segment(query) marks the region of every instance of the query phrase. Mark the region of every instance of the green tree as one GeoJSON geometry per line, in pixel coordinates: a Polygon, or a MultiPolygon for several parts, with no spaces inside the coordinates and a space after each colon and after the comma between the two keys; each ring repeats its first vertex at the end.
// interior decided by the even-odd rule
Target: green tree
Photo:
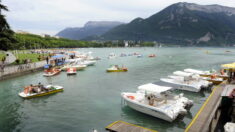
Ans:
{"type": "Polygon", "coordinates": [[[5,50],[17,48],[18,47],[14,47],[14,43],[16,43],[16,39],[14,37],[14,33],[10,28],[9,24],[8,24],[6,19],[4,14],[3,16],[2,14],[2,10],[4,11],[8,11],[7,7],[4,4],[3,6],[0,2],[0,48],[1,50],[5,50]]]}

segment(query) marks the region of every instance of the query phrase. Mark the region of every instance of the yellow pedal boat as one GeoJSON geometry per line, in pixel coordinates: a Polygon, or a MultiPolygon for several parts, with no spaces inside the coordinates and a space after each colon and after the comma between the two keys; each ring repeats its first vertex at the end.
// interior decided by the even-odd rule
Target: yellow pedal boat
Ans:
{"type": "Polygon", "coordinates": [[[46,89],[47,89],[47,90],[36,92],[38,93],[32,93],[28,90],[30,89],[26,87],[23,92],[21,92],[20,91],[19,96],[26,99],[38,97],[48,95],[59,92],[62,92],[63,91],[63,87],[62,86],[48,85],[44,88],[46,89]]]}
{"type": "Polygon", "coordinates": [[[113,66],[107,69],[106,71],[109,72],[127,72],[129,70],[125,67],[123,67],[119,68],[116,64],[115,66],[113,66]]]}

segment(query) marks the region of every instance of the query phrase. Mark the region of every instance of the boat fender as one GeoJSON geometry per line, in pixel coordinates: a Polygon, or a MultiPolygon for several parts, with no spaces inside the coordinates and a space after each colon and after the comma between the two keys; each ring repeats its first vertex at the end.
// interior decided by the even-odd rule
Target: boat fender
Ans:
{"type": "Polygon", "coordinates": [[[136,98],[133,96],[127,96],[129,99],[134,100],[136,98]]]}

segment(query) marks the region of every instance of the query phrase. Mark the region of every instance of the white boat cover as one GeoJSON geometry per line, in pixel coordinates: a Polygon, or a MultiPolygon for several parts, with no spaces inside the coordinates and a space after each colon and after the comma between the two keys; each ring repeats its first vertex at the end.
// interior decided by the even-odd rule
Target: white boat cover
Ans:
{"type": "Polygon", "coordinates": [[[168,90],[172,89],[172,87],[168,87],[156,85],[157,84],[147,83],[149,84],[145,84],[138,87],[139,90],[144,90],[149,92],[160,93],[164,92],[168,90]]]}
{"type": "Polygon", "coordinates": [[[173,72],[174,75],[181,76],[188,77],[193,75],[193,73],[189,73],[181,71],[177,71],[173,72]]]}
{"type": "Polygon", "coordinates": [[[234,132],[235,130],[235,123],[229,122],[227,122],[224,127],[225,132],[234,132]]]}

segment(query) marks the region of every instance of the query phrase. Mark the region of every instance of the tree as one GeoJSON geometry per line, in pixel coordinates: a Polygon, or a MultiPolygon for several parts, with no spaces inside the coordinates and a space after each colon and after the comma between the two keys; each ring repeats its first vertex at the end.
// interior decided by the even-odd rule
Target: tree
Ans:
{"type": "Polygon", "coordinates": [[[14,33],[10,28],[9,24],[8,24],[6,19],[4,14],[3,16],[2,14],[2,10],[4,11],[8,11],[8,9],[4,4],[3,6],[0,2],[0,50],[4,50],[13,49],[17,47],[14,47],[14,43],[16,43],[16,39],[14,37],[14,33]]]}

